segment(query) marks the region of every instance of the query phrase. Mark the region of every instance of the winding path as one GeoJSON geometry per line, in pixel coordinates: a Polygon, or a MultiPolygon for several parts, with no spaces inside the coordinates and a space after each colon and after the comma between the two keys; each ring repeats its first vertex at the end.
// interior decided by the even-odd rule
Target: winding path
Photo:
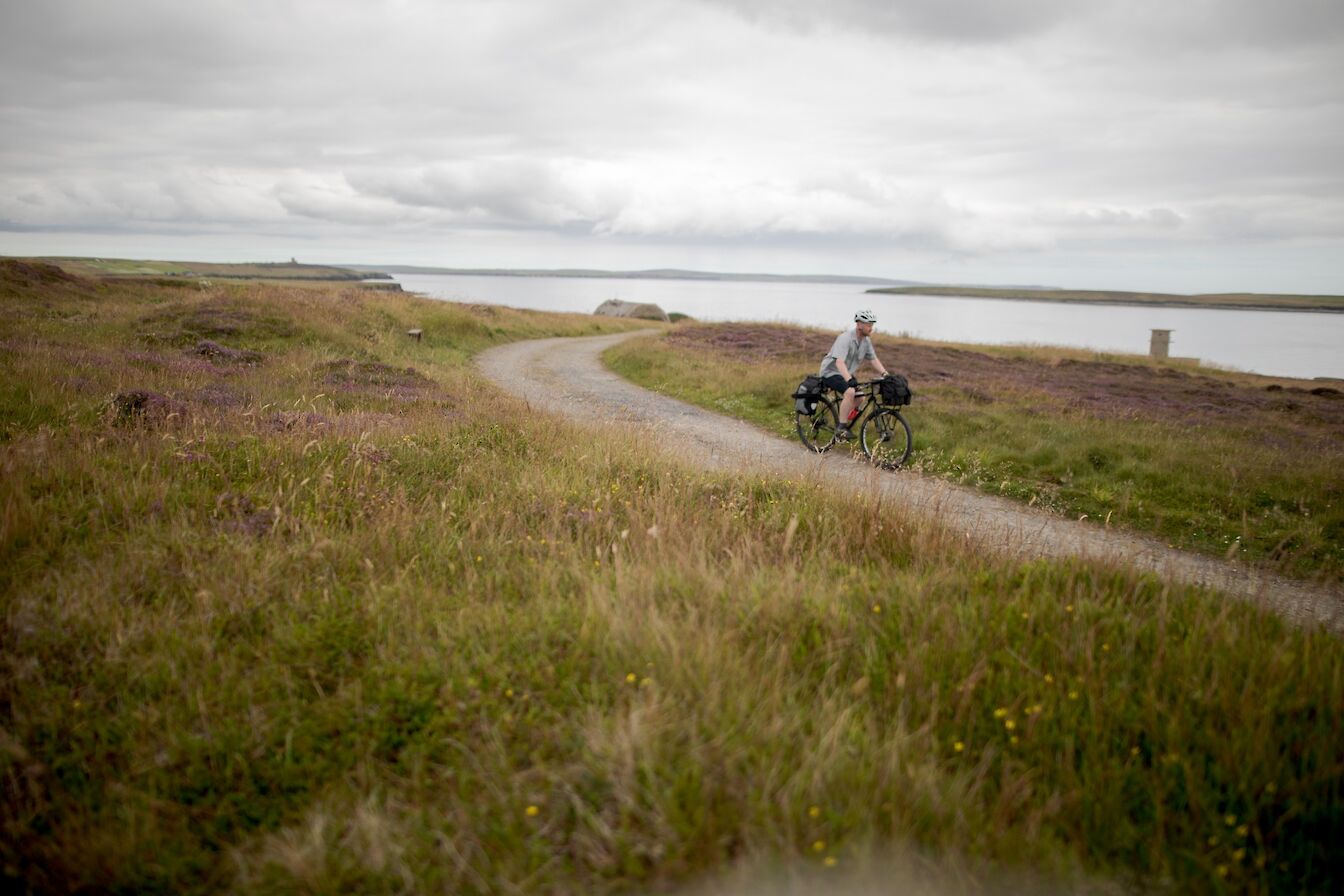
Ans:
{"type": "Polygon", "coordinates": [[[1203,585],[1268,608],[1292,622],[1307,626],[1318,624],[1344,634],[1344,593],[1263,573],[1230,562],[1175,550],[1153,538],[1062,518],[1014,502],[904,470],[889,473],[842,454],[812,455],[795,441],[786,441],[748,424],[637,387],[603,367],[599,355],[610,346],[647,330],[598,337],[546,339],[507,344],[484,352],[476,360],[482,372],[505,390],[525,399],[531,406],[564,415],[619,421],[621,425],[645,425],[658,431],[649,443],[682,460],[693,458],[707,469],[765,471],[792,477],[815,477],[855,491],[874,492],[936,520],[981,547],[1014,557],[1083,558],[1150,571],[1168,580],[1203,585]]]}

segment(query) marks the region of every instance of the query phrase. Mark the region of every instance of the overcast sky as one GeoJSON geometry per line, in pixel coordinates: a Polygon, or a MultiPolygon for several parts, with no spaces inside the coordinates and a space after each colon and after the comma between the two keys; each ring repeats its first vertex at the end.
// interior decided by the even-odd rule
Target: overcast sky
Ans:
{"type": "Polygon", "coordinates": [[[743,272],[862,274],[942,282],[1027,284],[1182,291],[1344,292],[1344,0],[640,0],[634,4],[596,0],[0,0],[0,254],[62,254],[209,260],[299,260],[481,267],[689,268],[743,272]]]}

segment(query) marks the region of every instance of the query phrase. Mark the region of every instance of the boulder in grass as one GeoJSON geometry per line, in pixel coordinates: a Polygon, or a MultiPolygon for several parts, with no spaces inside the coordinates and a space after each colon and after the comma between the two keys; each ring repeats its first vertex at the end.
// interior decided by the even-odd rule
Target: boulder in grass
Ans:
{"type": "Polygon", "coordinates": [[[637,303],[614,299],[603,302],[595,311],[596,315],[641,319],[664,322],[669,322],[669,316],[659,305],[651,303],[637,303]]]}
{"type": "Polygon", "coordinates": [[[231,364],[252,365],[260,363],[263,359],[263,355],[259,352],[241,349],[230,348],[210,340],[200,340],[190,352],[204,357],[214,362],[231,364]]]}
{"type": "Polygon", "coordinates": [[[408,367],[400,369],[375,361],[361,361],[354,359],[338,359],[319,365],[316,369],[322,376],[321,383],[351,388],[367,387],[396,389],[412,391],[423,389],[433,386],[435,382],[414,368],[408,367]]]}
{"type": "Polygon", "coordinates": [[[218,497],[216,502],[215,515],[222,530],[255,537],[262,537],[271,532],[279,518],[279,511],[274,508],[258,508],[250,498],[245,495],[225,492],[218,497]]]}
{"type": "Polygon", "coordinates": [[[159,393],[143,390],[133,390],[116,394],[112,402],[117,419],[124,422],[155,424],[165,423],[171,420],[182,420],[186,412],[186,408],[184,404],[159,393]]]}

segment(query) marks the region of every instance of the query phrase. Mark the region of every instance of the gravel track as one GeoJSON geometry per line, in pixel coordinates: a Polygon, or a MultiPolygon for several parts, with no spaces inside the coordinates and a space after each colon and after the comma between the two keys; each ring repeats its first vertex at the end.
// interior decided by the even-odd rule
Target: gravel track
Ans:
{"type": "Polygon", "coordinates": [[[847,455],[811,455],[796,441],[784,440],[747,424],[635,386],[605,368],[598,357],[607,347],[648,330],[597,337],[547,339],[513,343],[488,350],[476,358],[481,371],[505,390],[525,399],[531,407],[572,417],[654,429],[647,443],[673,458],[708,469],[770,473],[796,478],[814,478],[859,492],[875,494],[937,521],[980,547],[1012,557],[1080,558],[1153,572],[1169,581],[1203,585],[1267,608],[1296,624],[1344,632],[1344,592],[1258,572],[1245,566],[1176,550],[1153,538],[1074,521],[906,470],[884,472],[847,455]]]}

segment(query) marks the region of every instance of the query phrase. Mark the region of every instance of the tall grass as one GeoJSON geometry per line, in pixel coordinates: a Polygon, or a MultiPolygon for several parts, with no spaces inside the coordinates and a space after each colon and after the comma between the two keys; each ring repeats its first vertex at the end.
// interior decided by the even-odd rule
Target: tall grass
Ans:
{"type": "Polygon", "coordinates": [[[967,861],[975,877],[1023,867],[1064,883],[1106,878],[1185,890],[1329,890],[1338,887],[1344,649],[1327,633],[1296,630],[1216,595],[1084,563],[1009,563],[978,556],[937,526],[866,498],[839,500],[814,482],[707,475],[650,454],[643,434],[568,425],[493,393],[463,361],[473,349],[498,339],[588,330],[591,319],[469,309],[391,296],[241,288],[190,301],[153,291],[5,296],[6,398],[0,503],[2,838],[5,878],[34,890],[608,892],[661,887],[767,858],[837,876],[903,844],[967,861]],[[260,368],[203,368],[163,338],[221,301],[240,314],[232,343],[267,353],[260,368]],[[120,419],[106,397],[129,388],[163,390],[183,408],[159,419],[120,419]],[[330,360],[356,357],[384,364],[369,381],[324,382],[330,360]],[[427,380],[384,381],[408,365],[427,380]],[[411,323],[425,326],[426,343],[404,339],[411,323]]]}

